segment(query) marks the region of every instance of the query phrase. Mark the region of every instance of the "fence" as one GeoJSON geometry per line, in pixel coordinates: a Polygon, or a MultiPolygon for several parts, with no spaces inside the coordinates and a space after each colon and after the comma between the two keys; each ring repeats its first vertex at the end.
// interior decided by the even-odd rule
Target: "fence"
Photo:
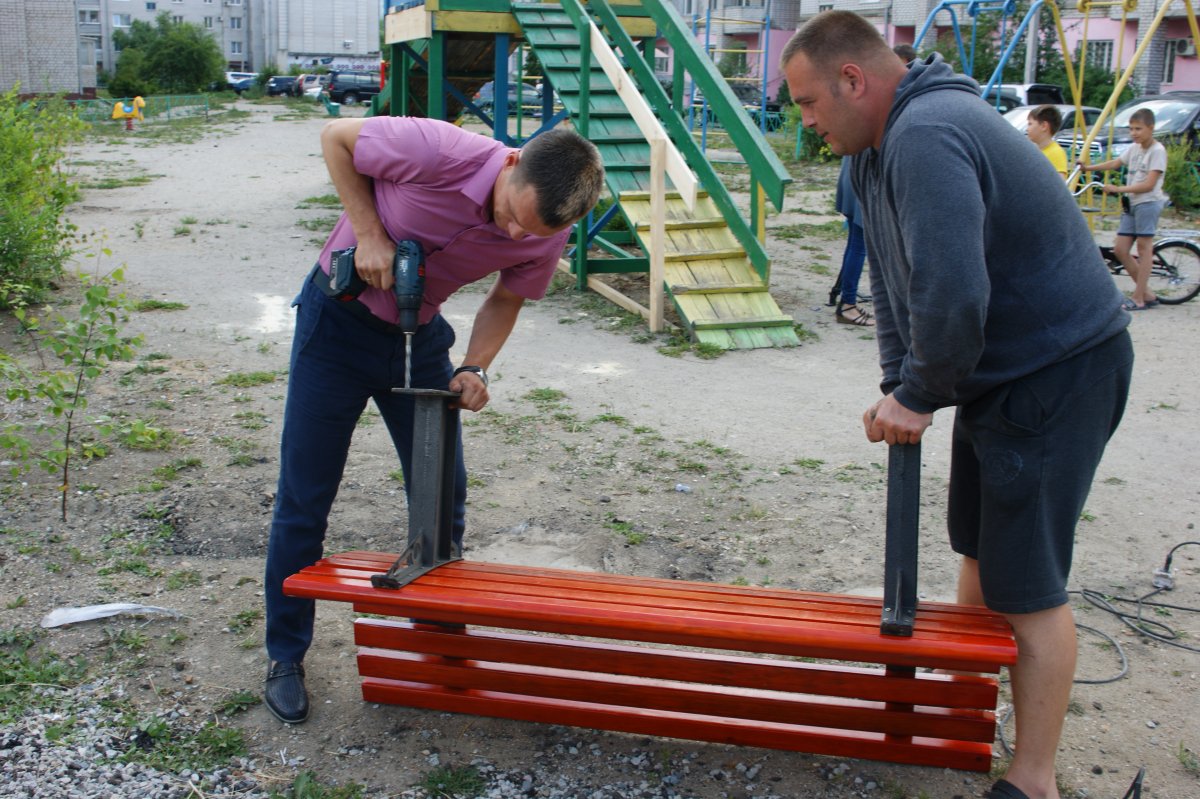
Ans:
{"type": "MultiPolygon", "coordinates": [[[[143,117],[148,121],[159,120],[167,120],[204,115],[207,120],[209,111],[209,101],[207,95],[164,95],[143,98],[145,104],[142,110],[143,117]]],[[[80,100],[73,103],[81,120],[94,123],[111,120],[113,107],[118,103],[128,103],[132,98],[115,98],[111,99],[80,100]]]]}

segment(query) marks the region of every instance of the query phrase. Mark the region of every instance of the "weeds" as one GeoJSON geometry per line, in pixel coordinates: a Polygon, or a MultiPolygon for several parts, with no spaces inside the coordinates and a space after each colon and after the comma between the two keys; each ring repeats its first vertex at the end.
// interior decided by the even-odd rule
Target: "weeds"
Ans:
{"type": "MultiPolygon", "coordinates": [[[[343,786],[326,786],[321,783],[314,772],[306,771],[297,775],[292,785],[281,794],[277,792],[272,792],[271,799],[362,799],[365,787],[356,783],[349,783],[343,786]]],[[[436,796],[451,796],[448,794],[432,794],[436,796]]],[[[434,789],[425,788],[432,793],[434,789]]]]}
{"type": "Polygon", "coordinates": [[[473,766],[458,767],[441,766],[428,773],[419,785],[432,796],[441,799],[456,799],[456,797],[473,797],[481,793],[486,787],[485,780],[473,766]]]}
{"type": "Polygon", "coordinates": [[[136,301],[132,304],[132,310],[140,312],[185,310],[190,306],[181,302],[157,300],[153,299],[144,299],[136,301]]]}
{"type": "Polygon", "coordinates": [[[276,372],[259,371],[254,372],[242,373],[233,373],[224,377],[217,381],[217,385],[226,385],[241,388],[259,386],[269,384],[275,382],[278,376],[276,372]]]}

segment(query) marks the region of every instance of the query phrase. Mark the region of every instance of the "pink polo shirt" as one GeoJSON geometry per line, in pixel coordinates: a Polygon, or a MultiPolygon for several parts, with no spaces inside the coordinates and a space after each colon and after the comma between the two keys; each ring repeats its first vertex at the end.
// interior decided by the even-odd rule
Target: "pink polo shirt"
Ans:
{"type": "MultiPolygon", "coordinates": [[[[407,117],[378,117],[365,120],[354,149],[354,169],[374,180],[375,205],[383,225],[392,240],[414,239],[420,242],[426,254],[426,281],[420,323],[425,324],[438,313],[443,302],[461,287],[496,272],[507,290],[532,301],[543,297],[569,237],[571,228],[547,238],[529,236],[515,242],[493,223],[489,207],[493,188],[507,154],[514,151],[501,143],[442,121],[407,117]]],[[[348,218],[343,212],[318,258],[322,270],[328,274],[331,252],[356,245],[357,240],[348,218]]],[[[369,287],[359,298],[376,316],[391,323],[399,321],[393,293],[369,287]]]]}

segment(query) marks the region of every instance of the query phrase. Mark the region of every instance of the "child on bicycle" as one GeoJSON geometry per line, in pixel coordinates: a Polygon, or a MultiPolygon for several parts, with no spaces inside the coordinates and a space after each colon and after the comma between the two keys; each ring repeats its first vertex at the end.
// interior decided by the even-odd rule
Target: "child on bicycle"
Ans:
{"type": "Polygon", "coordinates": [[[1031,111],[1027,121],[1026,135],[1041,151],[1055,168],[1061,177],[1065,180],[1068,172],[1066,152],[1053,138],[1062,124],[1062,115],[1054,105],[1041,105],[1031,111]]]}
{"type": "Polygon", "coordinates": [[[1077,164],[1084,172],[1127,167],[1126,186],[1104,185],[1104,193],[1121,194],[1123,210],[1113,251],[1135,283],[1132,295],[1121,304],[1128,311],[1139,311],[1158,306],[1158,297],[1149,293],[1148,282],[1152,270],[1153,242],[1159,217],[1169,199],[1162,189],[1167,163],[1166,148],[1154,139],[1155,116],[1149,108],[1139,108],[1131,115],[1129,126],[1133,142],[1118,158],[1092,165],[1077,164]],[[1138,257],[1132,257],[1131,248],[1136,239],[1138,257]]]}

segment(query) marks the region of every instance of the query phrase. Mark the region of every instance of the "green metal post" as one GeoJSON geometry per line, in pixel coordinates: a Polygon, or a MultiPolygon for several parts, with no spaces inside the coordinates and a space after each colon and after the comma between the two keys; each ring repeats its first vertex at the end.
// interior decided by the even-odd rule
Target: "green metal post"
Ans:
{"type": "MultiPolygon", "coordinates": [[[[579,97],[580,107],[578,118],[578,133],[588,139],[590,108],[591,47],[590,36],[590,28],[585,17],[575,20],[580,42],[580,93],[579,97]]],[[[577,288],[584,291],[587,287],[587,217],[577,224],[576,234],[575,267],[577,288]]]]}
{"type": "Polygon", "coordinates": [[[435,31],[430,41],[428,56],[428,107],[427,114],[430,119],[446,120],[446,100],[444,87],[445,71],[446,33],[439,31],[435,31]]]}

